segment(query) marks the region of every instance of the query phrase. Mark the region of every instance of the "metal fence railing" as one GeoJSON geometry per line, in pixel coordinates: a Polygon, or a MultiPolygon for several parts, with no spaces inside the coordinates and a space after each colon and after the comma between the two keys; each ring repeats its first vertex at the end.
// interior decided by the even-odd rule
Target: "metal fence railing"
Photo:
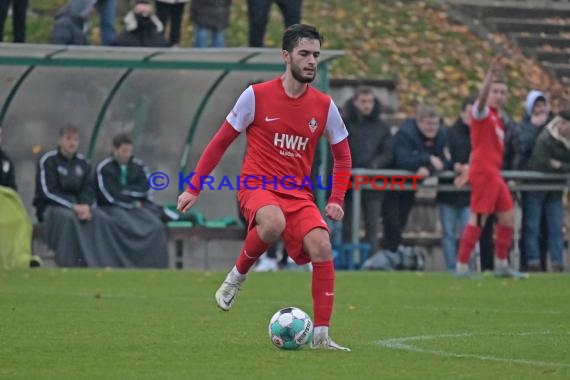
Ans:
{"type": "MultiPolygon", "coordinates": [[[[570,174],[548,173],[529,171],[502,171],[503,178],[508,182],[510,190],[514,192],[535,191],[562,191],[570,187],[570,174]]],[[[352,204],[353,208],[352,219],[345,221],[351,223],[351,242],[356,246],[359,242],[362,190],[374,190],[373,184],[360,182],[358,186],[352,186],[352,204]]],[[[451,171],[445,171],[431,177],[416,181],[416,190],[451,191],[471,191],[468,185],[458,189],[451,183],[440,183],[439,179],[453,179],[457,174],[451,171]]],[[[362,175],[372,179],[376,178],[376,188],[383,187],[385,181],[390,182],[392,178],[414,176],[414,172],[400,170],[380,169],[382,170],[355,168],[352,172],[352,180],[362,175]]],[[[403,186],[406,190],[402,190],[400,185],[396,186],[388,186],[383,190],[376,191],[410,191],[414,190],[413,180],[407,180],[403,186]]],[[[518,244],[513,244],[512,265],[518,267],[520,256],[518,249],[518,244]]],[[[518,241],[520,217],[516,217],[517,225],[514,230],[514,241],[518,241]]]]}

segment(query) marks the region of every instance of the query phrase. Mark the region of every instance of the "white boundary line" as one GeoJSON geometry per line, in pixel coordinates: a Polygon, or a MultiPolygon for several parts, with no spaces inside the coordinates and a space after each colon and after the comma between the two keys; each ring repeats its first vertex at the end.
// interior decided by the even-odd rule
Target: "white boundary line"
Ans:
{"type": "Polygon", "coordinates": [[[570,363],[561,363],[532,360],[516,358],[504,358],[488,355],[466,354],[456,353],[437,349],[421,348],[405,342],[425,341],[449,338],[462,338],[478,336],[518,336],[541,335],[570,335],[570,332],[564,333],[558,333],[546,331],[540,332],[510,333],[469,333],[449,334],[427,335],[385,339],[375,342],[379,345],[386,348],[401,350],[412,352],[425,353],[446,357],[465,358],[469,358],[487,361],[503,362],[513,364],[521,364],[533,366],[550,367],[570,368],[570,363]]]}
{"type": "MultiPolygon", "coordinates": [[[[558,310],[539,310],[519,309],[521,310],[508,309],[488,308],[486,307],[474,309],[473,307],[440,306],[426,306],[404,305],[398,306],[404,309],[419,310],[424,310],[437,312],[438,311],[450,311],[465,312],[474,313],[475,310],[480,312],[497,313],[515,314],[558,315],[565,315],[570,314],[570,312],[558,310]]],[[[393,305],[396,307],[398,305],[393,305]]]]}

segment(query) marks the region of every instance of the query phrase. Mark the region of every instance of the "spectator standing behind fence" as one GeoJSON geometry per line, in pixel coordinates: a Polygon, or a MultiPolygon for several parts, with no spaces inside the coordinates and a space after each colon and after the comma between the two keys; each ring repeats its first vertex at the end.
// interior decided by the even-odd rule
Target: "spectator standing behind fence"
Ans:
{"type": "Polygon", "coordinates": [[[58,266],[67,267],[82,267],[87,266],[85,251],[91,249],[90,244],[84,245],[85,239],[92,233],[89,224],[93,216],[92,212],[95,201],[95,195],[90,176],[91,168],[84,156],[78,153],[79,141],[79,134],[77,128],[72,125],[67,125],[61,129],[57,148],[42,155],[38,162],[35,195],[33,203],[36,208],[38,221],[43,222],[43,236],[47,246],[55,252],[55,261],[58,266]]]}
{"type": "MultiPolygon", "coordinates": [[[[538,191],[536,192],[528,192],[525,213],[525,248],[527,256],[529,270],[539,270],[539,238],[540,216],[543,210],[546,217],[547,245],[550,256],[552,271],[563,272],[563,212],[562,191],[538,191]]],[[[561,173],[570,173],[570,109],[563,112],[548,123],[538,137],[531,155],[528,161],[528,168],[535,171],[561,173]]]]}
{"type": "Polygon", "coordinates": [[[50,43],[60,45],[89,45],[89,40],[87,34],[88,30],[88,26],[87,22],[90,16],[96,0],[68,0],[68,4],[59,10],[55,17],[56,21],[52,30],[50,38],[50,43]]]}
{"type": "MultiPolygon", "coordinates": [[[[393,168],[415,172],[424,178],[438,172],[450,169],[449,152],[447,146],[447,140],[446,131],[442,128],[439,115],[434,107],[426,105],[420,105],[417,110],[415,119],[409,119],[400,127],[393,140],[393,168]]],[[[383,219],[383,248],[393,252],[397,251],[402,242],[402,233],[415,200],[415,192],[395,190],[385,192],[382,211],[383,219]]]]}
{"type": "Polygon", "coordinates": [[[300,23],[301,18],[302,0],[247,0],[248,9],[249,29],[249,47],[264,47],[264,38],[269,18],[270,10],[273,3],[276,3],[280,10],[283,16],[285,28],[300,23]]]}
{"type": "MultiPolygon", "coordinates": [[[[380,169],[388,168],[392,160],[392,138],[389,126],[380,118],[381,110],[381,104],[370,87],[362,87],[357,89],[353,97],[346,102],[343,108],[343,118],[349,134],[348,139],[351,152],[353,168],[380,169]]],[[[371,247],[371,253],[376,253],[378,249],[378,229],[384,191],[366,190],[362,192],[362,205],[361,209],[364,216],[365,228],[365,240],[371,247]]],[[[348,189],[345,201],[345,215],[342,225],[343,242],[351,242],[352,200],[352,191],[348,189]]]]}
{"type": "Polygon", "coordinates": [[[168,44],[162,34],[163,30],[163,25],[154,13],[153,6],[150,0],[137,0],[133,9],[124,17],[125,30],[119,34],[112,44],[113,46],[136,47],[168,47],[168,44]]]}
{"type": "Polygon", "coordinates": [[[96,6],[98,10],[99,14],[100,22],[100,31],[101,43],[104,45],[109,45],[115,40],[116,36],[115,26],[116,16],[116,0],[98,0],[96,6]]]}
{"type": "Polygon", "coordinates": [[[184,11],[185,6],[188,0],[155,0],[156,15],[160,20],[164,27],[164,31],[169,25],[169,42],[170,46],[178,46],[180,43],[181,30],[184,11]]]}
{"type": "Polygon", "coordinates": [[[113,266],[126,267],[166,267],[168,263],[166,232],[161,220],[160,209],[150,200],[148,180],[146,167],[143,162],[133,156],[133,142],[128,134],[118,134],[113,139],[111,156],[104,159],[97,165],[96,173],[97,189],[97,200],[102,210],[109,218],[114,227],[114,232],[105,238],[113,241],[119,248],[107,254],[115,256],[106,259],[115,263],[113,266]]]}
{"type": "MultiPolygon", "coordinates": [[[[525,117],[518,127],[518,132],[514,137],[515,141],[514,146],[513,170],[528,170],[527,162],[530,157],[537,138],[546,125],[552,120],[554,116],[550,111],[549,103],[544,93],[534,90],[528,93],[525,104],[525,117]]],[[[539,271],[541,268],[546,269],[547,238],[545,207],[541,207],[542,211],[539,215],[540,222],[538,234],[539,238],[539,253],[540,261],[539,265],[528,266],[526,250],[527,231],[528,232],[533,236],[535,232],[528,231],[526,227],[534,226],[534,221],[526,223],[527,212],[531,208],[538,206],[535,200],[537,194],[528,195],[532,192],[522,191],[522,233],[520,238],[521,266],[521,270],[539,271]]],[[[534,209],[530,214],[537,215],[534,209]]],[[[532,237],[533,243],[534,247],[534,237],[532,237]]]]}
{"type": "Polygon", "coordinates": [[[194,27],[194,46],[200,48],[209,47],[225,47],[225,30],[229,24],[230,15],[232,0],[192,0],[190,6],[190,17],[194,27]]]}
{"type": "Polygon", "coordinates": [[[26,19],[28,4],[28,0],[0,0],[0,42],[4,41],[4,37],[5,23],[10,5],[12,6],[12,20],[13,38],[13,42],[18,43],[24,43],[26,39],[26,19]]]}
{"type": "MultiPolygon", "coordinates": [[[[442,231],[442,250],[444,257],[447,271],[455,271],[458,243],[458,237],[463,231],[468,222],[470,210],[469,208],[470,192],[466,191],[443,191],[438,193],[437,200],[442,231]]],[[[457,175],[454,180],[439,179],[441,184],[447,183],[448,184],[454,183],[456,187],[462,187],[467,181],[468,165],[471,148],[469,125],[470,113],[475,99],[467,98],[462,103],[460,115],[452,127],[448,130],[447,137],[450,155],[451,157],[450,163],[452,169],[457,175]]]]}

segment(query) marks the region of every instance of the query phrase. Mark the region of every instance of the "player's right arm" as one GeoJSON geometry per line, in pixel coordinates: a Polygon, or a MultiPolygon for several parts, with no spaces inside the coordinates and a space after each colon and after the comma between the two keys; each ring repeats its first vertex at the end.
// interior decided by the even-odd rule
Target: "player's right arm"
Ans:
{"type": "Polygon", "coordinates": [[[481,86],[475,106],[473,109],[473,115],[476,119],[480,120],[484,118],[488,112],[487,101],[490,91],[493,80],[494,73],[500,68],[500,62],[501,58],[500,55],[496,55],[492,60],[483,82],[481,86]]]}
{"type": "Polygon", "coordinates": [[[201,190],[200,179],[210,174],[217,165],[221,159],[224,153],[239,134],[226,120],[221,127],[206,148],[200,158],[191,181],[190,185],[179,197],[177,207],[178,211],[185,213],[196,203],[201,190]]]}
{"type": "Polygon", "coordinates": [[[255,109],[255,101],[253,89],[250,85],[242,94],[218,131],[214,137],[210,142],[200,157],[189,187],[179,196],[178,200],[177,209],[181,212],[186,212],[196,203],[201,190],[200,179],[210,174],[218,164],[227,149],[240,133],[245,131],[249,125],[253,122],[255,109]]]}

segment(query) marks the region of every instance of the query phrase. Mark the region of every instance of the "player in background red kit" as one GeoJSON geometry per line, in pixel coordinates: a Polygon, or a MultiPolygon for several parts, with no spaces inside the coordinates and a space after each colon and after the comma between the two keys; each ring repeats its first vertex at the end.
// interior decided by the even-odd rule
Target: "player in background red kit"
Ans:
{"type": "Polygon", "coordinates": [[[504,80],[496,78],[495,75],[501,66],[500,57],[496,56],[492,61],[481,87],[477,100],[473,106],[470,125],[470,133],[472,148],[468,175],[468,179],[472,189],[470,204],[471,212],[470,219],[461,239],[456,271],[459,276],[464,276],[469,274],[468,262],[481,233],[481,229],[489,215],[496,214],[497,218],[497,224],[495,228],[495,275],[499,277],[522,277],[522,274],[510,268],[508,262],[508,253],[513,239],[514,217],[514,206],[508,186],[501,176],[501,170],[503,159],[505,128],[500,117],[500,112],[507,100],[508,88],[504,80]]]}
{"type": "MultiPolygon", "coordinates": [[[[324,134],[330,143],[334,160],[333,177],[343,174],[348,178],[351,168],[351,158],[347,138],[348,134],[338,110],[331,98],[308,85],[315,79],[323,37],[315,27],[297,24],[290,27],[283,33],[282,58],[286,66],[285,73],[271,81],[250,86],[241,95],[220,129],[206,148],[199,161],[190,187],[178,197],[178,210],[185,213],[196,203],[199,193],[199,177],[209,174],[216,166],[227,148],[243,131],[247,135],[247,145],[240,178],[251,176],[246,188],[242,185],[238,192],[238,200],[241,211],[248,221],[248,233],[236,263],[215,294],[216,304],[225,311],[231,308],[249,270],[266,249],[282,236],[289,256],[298,264],[313,263],[312,290],[315,329],[312,348],[351,351],[333,342],[328,333],[333,304],[335,275],[328,227],[315,204],[310,188],[299,188],[303,178],[310,176],[314,155],[320,138],[324,134]],[[279,187],[267,182],[264,190],[261,178],[273,179],[276,175],[279,187]],[[281,186],[283,178],[287,187],[281,186]]],[[[325,209],[326,216],[339,221],[344,215],[342,207],[347,186],[337,186],[333,183],[332,192],[325,209]]]]}

